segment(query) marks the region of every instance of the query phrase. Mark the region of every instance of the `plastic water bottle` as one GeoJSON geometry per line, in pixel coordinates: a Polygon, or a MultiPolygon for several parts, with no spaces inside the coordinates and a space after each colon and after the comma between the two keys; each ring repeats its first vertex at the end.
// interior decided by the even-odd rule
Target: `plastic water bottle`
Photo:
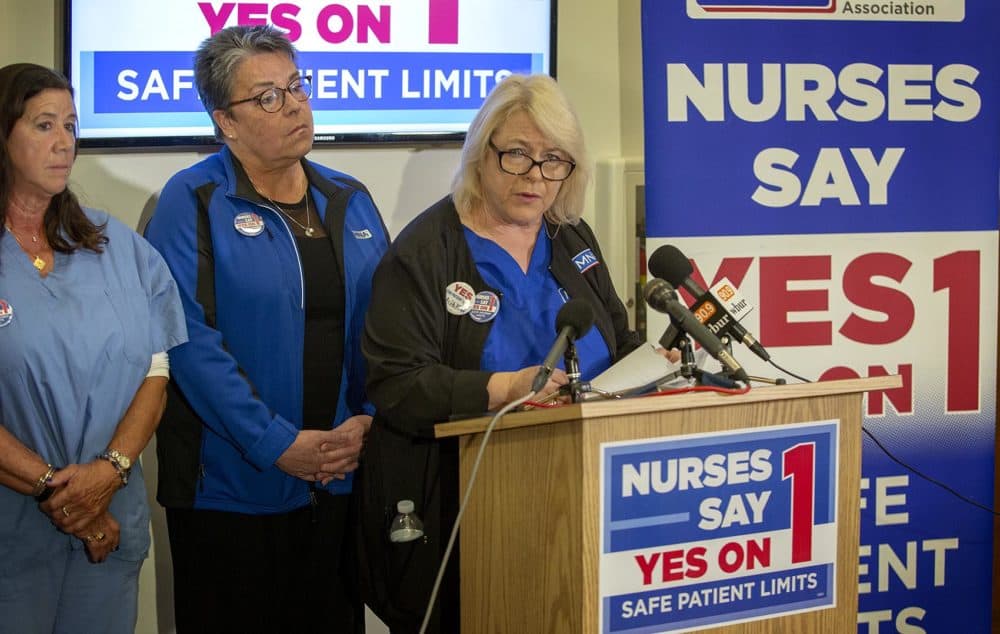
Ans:
{"type": "Polygon", "coordinates": [[[389,534],[390,541],[396,543],[410,542],[420,538],[424,535],[423,524],[419,517],[414,512],[414,502],[411,500],[400,500],[397,504],[397,514],[390,525],[389,534]]]}

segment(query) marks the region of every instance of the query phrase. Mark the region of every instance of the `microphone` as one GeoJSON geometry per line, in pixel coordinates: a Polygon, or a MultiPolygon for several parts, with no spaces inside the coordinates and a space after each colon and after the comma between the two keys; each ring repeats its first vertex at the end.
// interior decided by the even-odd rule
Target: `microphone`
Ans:
{"type": "Polygon", "coordinates": [[[568,380],[567,384],[560,388],[560,393],[564,387],[571,398],[571,402],[575,403],[579,401],[581,393],[585,390],[585,385],[580,381],[581,373],[579,365],[579,361],[574,342],[570,341],[566,347],[564,358],[564,367],[568,380]]]}
{"type": "Polygon", "coordinates": [[[587,333],[593,325],[595,317],[592,307],[584,300],[578,298],[570,300],[563,305],[557,314],[555,322],[555,329],[558,334],[556,340],[544,360],[532,384],[532,392],[537,393],[544,387],[557,363],[564,353],[569,344],[587,333]]]}
{"type": "Polygon", "coordinates": [[[693,338],[714,358],[724,365],[736,379],[749,383],[749,377],[741,366],[727,350],[717,336],[698,320],[692,312],[685,307],[676,297],[673,286],[668,282],[662,279],[654,278],[648,282],[644,290],[644,299],[650,307],[659,312],[668,314],[673,320],[677,327],[687,333],[693,338]]]}
{"type": "Polygon", "coordinates": [[[671,245],[665,245],[658,248],[650,258],[648,269],[653,276],[663,279],[675,286],[684,286],[697,300],[691,308],[692,313],[715,334],[722,332],[729,334],[735,339],[740,341],[764,361],[770,361],[770,355],[751,333],[745,329],[715,296],[712,292],[703,288],[692,278],[693,268],[688,258],[678,249],[671,245]]]}

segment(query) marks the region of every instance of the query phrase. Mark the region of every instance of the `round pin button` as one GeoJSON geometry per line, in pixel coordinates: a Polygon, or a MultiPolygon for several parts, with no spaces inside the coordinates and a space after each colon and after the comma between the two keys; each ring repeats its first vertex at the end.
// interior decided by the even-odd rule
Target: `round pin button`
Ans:
{"type": "Polygon", "coordinates": [[[12,307],[5,299],[0,299],[0,327],[6,326],[12,321],[14,312],[12,307]]]}
{"type": "Polygon", "coordinates": [[[260,235],[264,228],[264,221],[258,214],[251,212],[241,212],[234,218],[234,226],[237,231],[244,236],[253,237],[260,235]]]}
{"type": "Polygon", "coordinates": [[[490,291],[482,291],[476,294],[469,316],[475,321],[479,323],[483,323],[488,322],[495,318],[500,308],[500,299],[496,294],[490,291]]]}
{"type": "Polygon", "coordinates": [[[474,299],[476,294],[471,285],[464,282],[457,281],[448,285],[445,290],[445,301],[447,311],[451,314],[460,316],[468,313],[473,307],[474,299]]]}

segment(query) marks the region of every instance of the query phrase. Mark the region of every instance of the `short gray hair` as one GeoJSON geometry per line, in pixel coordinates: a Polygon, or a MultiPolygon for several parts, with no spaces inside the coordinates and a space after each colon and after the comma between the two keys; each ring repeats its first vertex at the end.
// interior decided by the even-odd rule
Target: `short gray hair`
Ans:
{"type": "MultiPolygon", "coordinates": [[[[204,107],[211,118],[215,110],[226,107],[232,99],[232,93],[237,68],[245,59],[256,54],[276,52],[283,53],[295,63],[297,51],[283,32],[270,25],[254,26],[233,26],[222,29],[202,42],[196,52],[194,60],[195,84],[204,107]]],[[[216,136],[220,140],[223,134],[212,118],[216,136]]]]}
{"type": "Polygon", "coordinates": [[[467,212],[481,205],[484,200],[480,170],[492,152],[489,144],[492,136],[512,115],[522,112],[528,115],[541,132],[556,146],[568,153],[576,165],[575,170],[563,184],[551,208],[545,212],[546,219],[555,224],[577,224],[582,214],[586,189],[592,176],[592,170],[586,150],[581,126],[574,110],[565,94],[552,77],[542,74],[526,75],[512,74],[501,81],[485,100],[469,127],[462,150],[458,170],[452,182],[452,194],[457,210],[467,212]]]}

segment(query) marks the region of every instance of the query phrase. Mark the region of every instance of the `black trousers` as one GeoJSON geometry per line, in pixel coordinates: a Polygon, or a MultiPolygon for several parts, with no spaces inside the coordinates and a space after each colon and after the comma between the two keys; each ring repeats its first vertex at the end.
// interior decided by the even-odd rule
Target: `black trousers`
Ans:
{"type": "Polygon", "coordinates": [[[175,617],[178,634],[209,632],[270,633],[301,632],[364,633],[364,612],[358,591],[356,559],[348,543],[349,495],[333,496],[317,490],[314,504],[281,515],[256,515],[188,509],[166,509],[173,568],[175,617]]]}

